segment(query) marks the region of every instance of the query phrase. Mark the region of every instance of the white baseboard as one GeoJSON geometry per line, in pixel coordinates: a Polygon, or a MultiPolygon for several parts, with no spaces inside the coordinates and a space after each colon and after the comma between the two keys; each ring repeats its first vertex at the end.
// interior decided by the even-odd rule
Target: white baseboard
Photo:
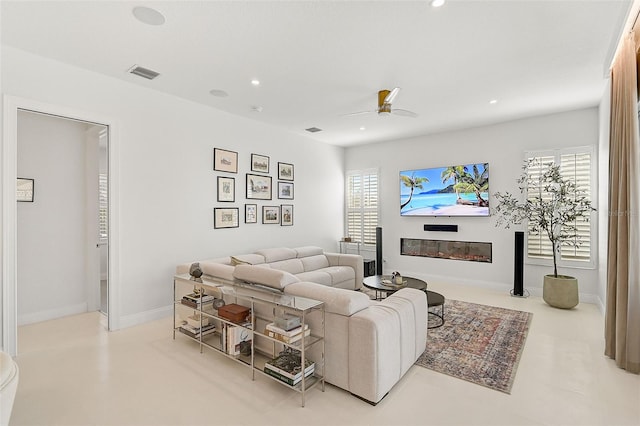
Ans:
{"type": "Polygon", "coordinates": [[[33,313],[29,314],[18,315],[18,326],[40,322],[78,314],[88,312],[87,302],[83,302],[78,304],[33,313]]]}
{"type": "Polygon", "coordinates": [[[134,314],[127,315],[120,317],[119,328],[126,328],[167,317],[173,316],[173,305],[168,306],[162,307],[134,314]]]}

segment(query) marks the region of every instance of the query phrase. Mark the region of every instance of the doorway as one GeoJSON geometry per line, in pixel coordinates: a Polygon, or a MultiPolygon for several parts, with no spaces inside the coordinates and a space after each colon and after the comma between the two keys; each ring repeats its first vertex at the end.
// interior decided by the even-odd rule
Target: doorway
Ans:
{"type": "MultiPolygon", "coordinates": [[[[86,231],[90,223],[84,219],[78,221],[85,224],[85,229],[76,232],[86,235],[85,248],[92,244],[94,252],[99,252],[104,246],[108,254],[106,264],[107,298],[106,305],[100,294],[100,286],[89,286],[77,291],[86,295],[86,300],[68,302],[48,310],[61,296],[55,293],[51,298],[42,298],[47,306],[27,320],[42,318],[53,314],[71,312],[85,305],[85,310],[105,310],[107,329],[114,330],[119,329],[119,289],[118,258],[119,242],[118,238],[119,216],[111,213],[119,210],[118,195],[119,182],[118,169],[118,127],[112,118],[93,113],[16,97],[5,95],[3,112],[4,126],[2,145],[2,252],[2,349],[13,356],[17,355],[17,328],[19,321],[18,294],[22,290],[18,288],[19,275],[34,273],[36,269],[33,264],[26,264],[26,270],[19,273],[20,251],[18,244],[18,206],[16,192],[16,181],[18,177],[18,117],[23,111],[82,123],[86,130],[92,129],[102,135],[106,157],[105,162],[107,198],[102,208],[106,211],[106,216],[100,217],[99,189],[100,181],[96,179],[94,195],[96,199],[96,222],[101,222],[107,226],[106,238],[96,242],[95,236],[86,231]]],[[[104,273],[100,271],[100,257],[87,256],[95,262],[95,267],[87,266],[83,259],[77,259],[65,272],[77,276],[77,269],[84,270],[85,275],[95,274],[99,284],[104,273]]],[[[46,180],[34,181],[34,200],[44,200],[55,191],[39,192],[48,187],[42,185],[46,180]]],[[[61,245],[46,246],[41,238],[41,244],[33,246],[37,250],[46,251],[51,254],[61,250],[61,245]]],[[[43,167],[50,168],[63,161],[59,156],[63,153],[49,156],[43,167]]],[[[39,278],[51,284],[52,273],[39,278]]],[[[42,232],[47,232],[56,226],[49,226],[42,232]]],[[[74,179],[68,179],[71,186],[75,185],[74,179]]],[[[90,184],[84,189],[90,192],[90,184]]],[[[84,283],[91,281],[85,277],[84,283]]],[[[58,238],[58,244],[64,239],[58,238]]],[[[66,201],[60,198],[59,203],[66,201]]],[[[76,190],[75,197],[79,198],[76,190]]],[[[79,179],[84,180],[84,175],[79,179]]]]}
{"type": "Polygon", "coordinates": [[[96,310],[108,312],[108,133],[108,126],[21,109],[18,113],[17,173],[19,178],[27,179],[33,187],[31,201],[17,203],[17,284],[18,326],[96,310]]]}

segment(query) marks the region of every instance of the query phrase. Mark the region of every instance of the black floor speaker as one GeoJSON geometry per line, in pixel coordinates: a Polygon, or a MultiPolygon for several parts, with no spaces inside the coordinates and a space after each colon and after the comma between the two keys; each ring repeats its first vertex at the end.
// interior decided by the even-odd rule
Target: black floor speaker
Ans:
{"type": "Polygon", "coordinates": [[[514,281],[513,296],[524,296],[523,275],[524,277],[524,232],[520,231],[515,231],[514,252],[514,281]]]}
{"type": "Polygon", "coordinates": [[[383,275],[383,270],[382,266],[383,262],[382,255],[382,227],[376,227],[376,259],[375,263],[376,267],[376,275],[383,275]]]}

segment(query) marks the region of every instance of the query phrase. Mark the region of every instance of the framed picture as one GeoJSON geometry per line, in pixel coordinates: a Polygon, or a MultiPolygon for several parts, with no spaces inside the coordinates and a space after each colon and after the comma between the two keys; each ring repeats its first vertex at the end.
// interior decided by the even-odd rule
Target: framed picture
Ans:
{"type": "Polygon", "coordinates": [[[293,224],[293,205],[281,205],[281,226],[292,226],[293,224]]]}
{"type": "Polygon", "coordinates": [[[278,162],[278,179],[280,180],[284,180],[293,181],[294,179],[294,168],[293,164],[285,163],[278,162]]]}
{"type": "Polygon", "coordinates": [[[293,199],[294,197],[294,184],[291,182],[278,182],[278,199],[293,199]]]}
{"type": "Polygon", "coordinates": [[[238,173],[238,152],[230,151],[218,148],[214,148],[214,160],[213,169],[216,171],[220,171],[234,173],[238,173]]]}
{"type": "Polygon", "coordinates": [[[217,176],[217,184],[218,188],[217,195],[217,202],[235,202],[235,178],[227,177],[217,176]]]}
{"type": "Polygon", "coordinates": [[[269,173],[269,166],[270,160],[268,156],[261,155],[257,154],[251,154],[251,171],[254,172],[265,173],[269,173]]]}
{"type": "Polygon", "coordinates": [[[230,228],[239,227],[239,208],[214,208],[214,229],[225,228],[230,228]]]}
{"type": "Polygon", "coordinates": [[[272,178],[269,176],[250,174],[246,174],[246,199],[272,200],[272,178]]]}
{"type": "Polygon", "coordinates": [[[257,205],[255,204],[245,204],[245,223],[257,223],[257,205]]]}
{"type": "Polygon", "coordinates": [[[22,178],[17,178],[16,195],[16,200],[19,202],[34,202],[34,179],[22,178]]]}
{"type": "Polygon", "coordinates": [[[280,224],[280,210],[279,206],[262,206],[262,224],[280,224]]]}

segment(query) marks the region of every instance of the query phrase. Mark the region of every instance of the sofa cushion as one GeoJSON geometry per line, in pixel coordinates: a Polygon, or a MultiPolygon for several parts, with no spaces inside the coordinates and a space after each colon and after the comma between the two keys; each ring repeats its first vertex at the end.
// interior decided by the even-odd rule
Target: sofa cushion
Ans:
{"type": "Polygon", "coordinates": [[[237,279],[244,281],[263,285],[281,290],[291,283],[295,283],[299,281],[295,276],[287,272],[259,266],[245,265],[237,265],[232,275],[237,279]]]}
{"type": "Polygon", "coordinates": [[[257,254],[264,256],[264,262],[270,263],[288,259],[292,259],[296,258],[296,251],[290,248],[280,247],[282,248],[274,248],[262,249],[255,252],[257,254]]]}
{"type": "Polygon", "coordinates": [[[342,266],[331,266],[333,267],[324,268],[322,271],[327,273],[331,275],[333,284],[339,283],[347,281],[352,281],[355,277],[355,272],[352,267],[342,266]]]}
{"type": "Polygon", "coordinates": [[[319,247],[313,246],[304,246],[306,247],[301,247],[293,249],[297,252],[297,257],[300,258],[323,254],[323,249],[319,247]]]}
{"type": "Polygon", "coordinates": [[[333,283],[331,275],[323,270],[317,270],[313,271],[310,271],[297,274],[296,275],[300,281],[306,281],[321,284],[325,286],[333,286],[333,283]]]}
{"type": "Polygon", "coordinates": [[[311,271],[320,269],[328,267],[329,265],[328,259],[324,255],[320,254],[321,255],[313,255],[301,258],[300,260],[303,266],[304,271],[311,271]]]}
{"type": "Polygon", "coordinates": [[[215,261],[208,260],[199,262],[202,272],[206,275],[231,281],[234,279],[233,272],[234,274],[234,266],[227,264],[219,263],[215,261]]]}
{"type": "Polygon", "coordinates": [[[287,285],[284,293],[299,296],[321,301],[325,302],[325,312],[348,316],[350,316],[370,306],[372,302],[367,295],[361,292],[335,288],[319,285],[313,282],[298,282],[287,285]]]}
{"type": "Polygon", "coordinates": [[[264,263],[265,260],[263,256],[256,254],[245,254],[241,255],[230,256],[230,261],[231,265],[236,266],[242,264],[256,265],[264,263]]]}
{"type": "Polygon", "coordinates": [[[271,268],[288,272],[293,274],[297,274],[305,271],[301,259],[288,259],[283,261],[272,262],[269,264],[271,268]]]}

